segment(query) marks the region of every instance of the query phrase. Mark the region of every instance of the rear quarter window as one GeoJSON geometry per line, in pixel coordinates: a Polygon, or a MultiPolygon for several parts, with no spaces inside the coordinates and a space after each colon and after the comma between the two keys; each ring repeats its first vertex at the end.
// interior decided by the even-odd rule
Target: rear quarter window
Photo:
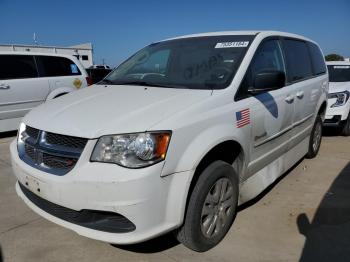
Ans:
{"type": "Polygon", "coordinates": [[[29,55],[0,55],[0,80],[13,79],[34,78],[38,77],[38,73],[37,70],[33,56],[29,55]]]}
{"type": "Polygon", "coordinates": [[[36,56],[36,58],[39,70],[40,77],[68,76],[81,75],[81,73],[78,67],[73,61],[69,59],[64,57],[42,56],[36,56]]]}
{"type": "Polygon", "coordinates": [[[313,76],[313,70],[309,52],[307,44],[304,41],[291,39],[285,39],[283,42],[286,61],[287,73],[287,78],[288,82],[294,82],[302,80],[313,76]]]}
{"type": "Polygon", "coordinates": [[[313,68],[314,75],[318,75],[325,74],[327,71],[324,59],[321,51],[319,47],[316,45],[312,43],[308,43],[311,57],[313,68]]]}

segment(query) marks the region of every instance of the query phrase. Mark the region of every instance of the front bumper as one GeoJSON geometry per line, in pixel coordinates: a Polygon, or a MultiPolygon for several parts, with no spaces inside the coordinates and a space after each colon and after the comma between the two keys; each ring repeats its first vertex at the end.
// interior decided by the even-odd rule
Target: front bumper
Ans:
{"type": "Polygon", "coordinates": [[[325,120],[324,125],[329,126],[337,126],[341,124],[341,122],[347,120],[349,114],[350,108],[350,100],[348,100],[348,101],[345,105],[337,107],[331,107],[331,105],[333,105],[335,103],[336,99],[328,99],[328,104],[326,112],[325,120]]]}
{"type": "Polygon", "coordinates": [[[23,162],[18,156],[16,140],[10,146],[13,170],[19,182],[16,186],[17,193],[33,211],[53,222],[70,229],[83,236],[115,244],[130,244],[145,241],[180,226],[183,220],[187,194],[193,171],[181,172],[164,177],[160,177],[164,162],[142,169],[127,169],[113,164],[95,163],[89,162],[90,154],[94,145],[93,141],[89,142],[73,170],[63,176],[55,176],[36,169],[23,162]],[[133,231],[118,233],[98,230],[79,224],[70,222],[47,212],[27,196],[20,187],[19,183],[36,195],[40,198],[56,205],[75,211],[89,210],[102,211],[119,214],[131,222],[136,227],[133,231]]]}

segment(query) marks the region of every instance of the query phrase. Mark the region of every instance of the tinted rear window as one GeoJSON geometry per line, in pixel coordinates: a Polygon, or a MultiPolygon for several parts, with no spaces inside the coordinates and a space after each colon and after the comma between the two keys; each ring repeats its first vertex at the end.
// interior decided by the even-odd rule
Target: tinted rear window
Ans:
{"type": "Polygon", "coordinates": [[[308,43],[313,66],[314,75],[320,75],[326,73],[326,67],[323,56],[318,46],[312,43],[308,43]]]}
{"type": "Polygon", "coordinates": [[[73,61],[69,59],[64,57],[42,56],[36,56],[37,61],[40,75],[42,77],[64,76],[81,75],[81,73],[78,67],[73,61]]]}
{"type": "Polygon", "coordinates": [[[0,80],[9,79],[32,78],[34,78],[38,76],[38,75],[35,63],[33,56],[29,55],[0,55],[0,80]]]}
{"type": "Polygon", "coordinates": [[[312,68],[309,51],[307,46],[305,42],[297,40],[286,39],[284,42],[284,47],[286,59],[287,71],[287,78],[289,82],[299,81],[312,76],[313,75],[312,68]]]}

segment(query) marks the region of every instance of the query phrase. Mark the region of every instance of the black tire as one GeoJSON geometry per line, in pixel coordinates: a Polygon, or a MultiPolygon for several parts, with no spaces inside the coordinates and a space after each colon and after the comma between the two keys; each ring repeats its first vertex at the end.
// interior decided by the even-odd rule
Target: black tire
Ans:
{"type": "Polygon", "coordinates": [[[231,165],[223,161],[215,161],[206,168],[200,175],[198,180],[191,193],[183,225],[174,232],[177,239],[187,247],[198,252],[204,252],[214,247],[223,239],[230,228],[235,218],[238,199],[238,177],[231,165]],[[217,204],[211,204],[207,205],[208,198],[214,203],[216,198],[215,194],[216,190],[221,192],[218,198],[217,204]],[[212,228],[214,228],[212,236],[208,236],[212,228]],[[203,210],[210,210],[215,212],[207,213],[203,210]],[[210,224],[207,231],[203,232],[208,224],[210,224]],[[233,204],[228,207],[223,207],[228,203],[233,204]],[[221,181],[221,187],[219,188],[221,181]]]}
{"type": "Polygon", "coordinates": [[[347,119],[348,120],[345,120],[342,126],[342,135],[345,136],[350,136],[350,112],[347,119]]]}
{"type": "Polygon", "coordinates": [[[319,151],[322,139],[322,124],[323,126],[322,120],[320,115],[319,114],[316,118],[314,125],[312,129],[310,137],[308,153],[306,154],[306,158],[312,159],[310,158],[315,158],[319,151]]]}

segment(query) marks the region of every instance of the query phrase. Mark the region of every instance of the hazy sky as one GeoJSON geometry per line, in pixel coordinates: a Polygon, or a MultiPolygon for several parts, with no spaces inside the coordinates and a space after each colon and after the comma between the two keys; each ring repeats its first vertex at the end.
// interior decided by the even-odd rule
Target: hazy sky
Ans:
{"type": "Polygon", "coordinates": [[[95,63],[101,63],[103,57],[107,64],[115,66],[133,53],[147,44],[170,37],[186,34],[212,31],[235,30],[279,30],[301,34],[318,42],[325,53],[337,53],[350,58],[350,0],[296,0],[292,1],[276,0],[258,0],[236,1],[232,0],[190,1],[175,0],[171,1],[103,1],[48,1],[37,0],[33,1],[0,0],[0,43],[33,44],[33,35],[35,31],[40,44],[66,46],[89,42],[94,45],[94,57],[95,63]]]}

